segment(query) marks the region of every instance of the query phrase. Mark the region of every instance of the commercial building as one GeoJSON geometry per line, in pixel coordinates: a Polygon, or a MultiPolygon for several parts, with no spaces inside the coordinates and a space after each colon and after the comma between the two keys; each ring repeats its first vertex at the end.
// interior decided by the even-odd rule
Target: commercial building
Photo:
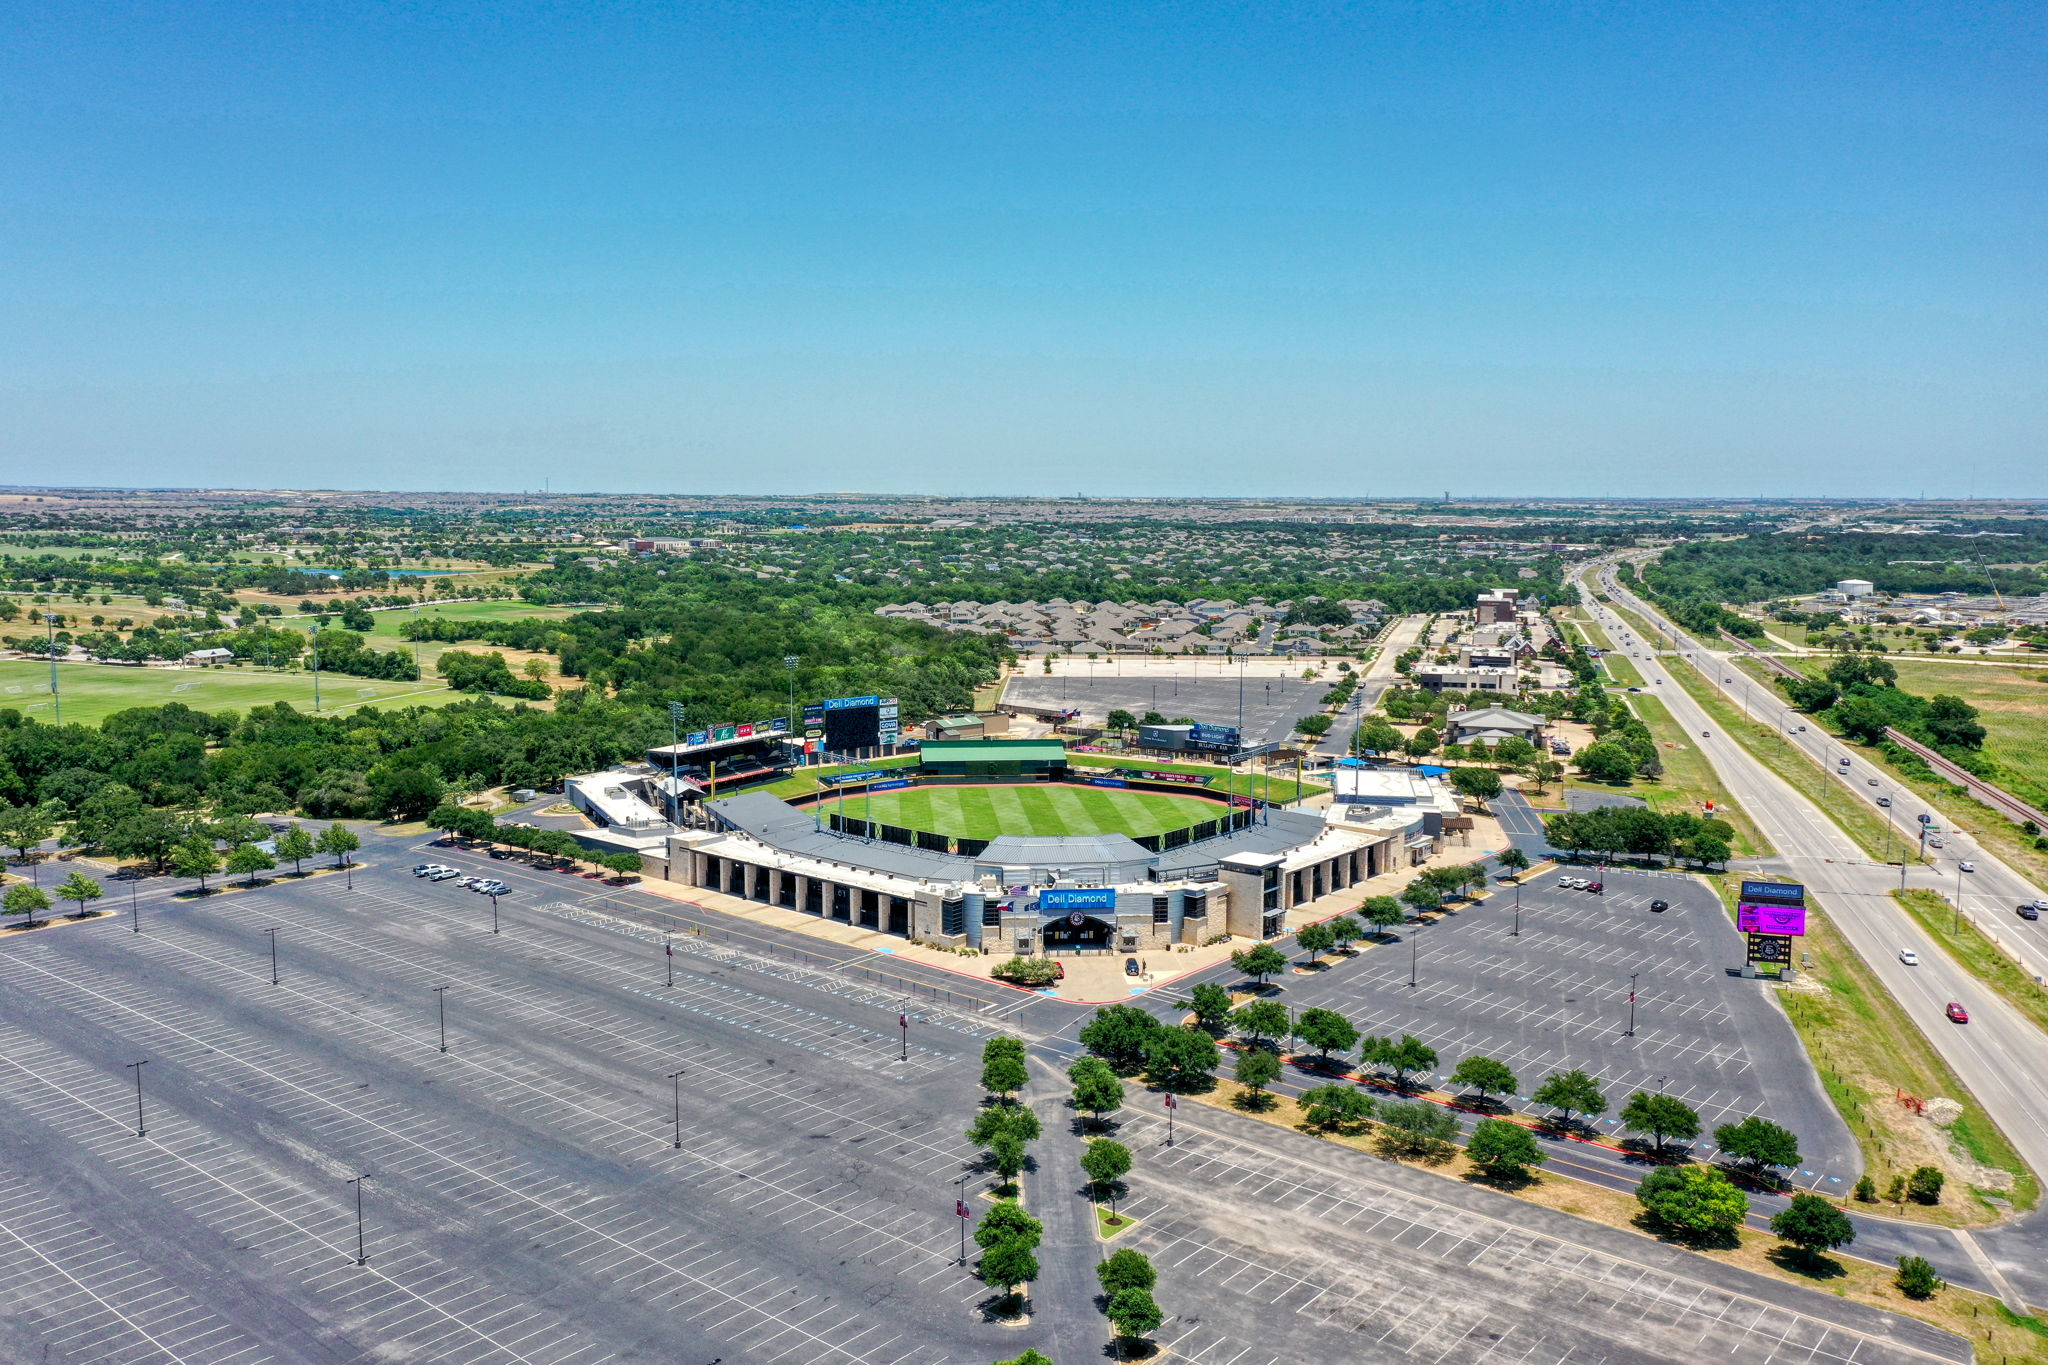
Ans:
{"type": "Polygon", "coordinates": [[[1480,593],[1475,600],[1473,615],[1474,622],[1479,625],[1500,624],[1513,624],[1517,621],[1520,608],[1520,588],[1501,588],[1480,593]]]}

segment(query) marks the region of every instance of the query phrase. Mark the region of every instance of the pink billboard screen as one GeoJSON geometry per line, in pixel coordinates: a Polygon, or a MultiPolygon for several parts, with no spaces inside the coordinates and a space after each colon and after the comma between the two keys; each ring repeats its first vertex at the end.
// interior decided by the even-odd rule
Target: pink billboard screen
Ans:
{"type": "Polygon", "coordinates": [[[1804,906],[1795,906],[1741,902],[1738,906],[1738,930],[1747,933],[1804,936],[1806,911],[1804,906]]]}

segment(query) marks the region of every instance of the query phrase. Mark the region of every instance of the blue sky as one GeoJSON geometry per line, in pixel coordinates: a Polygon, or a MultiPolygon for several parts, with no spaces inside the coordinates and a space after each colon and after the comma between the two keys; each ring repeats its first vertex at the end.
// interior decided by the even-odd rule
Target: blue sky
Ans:
{"type": "Polygon", "coordinates": [[[2043,271],[2048,15],[2038,5],[1154,4],[34,4],[13,8],[0,70],[0,480],[45,483],[574,490],[1161,494],[2048,494],[2048,271],[2043,271]]]}

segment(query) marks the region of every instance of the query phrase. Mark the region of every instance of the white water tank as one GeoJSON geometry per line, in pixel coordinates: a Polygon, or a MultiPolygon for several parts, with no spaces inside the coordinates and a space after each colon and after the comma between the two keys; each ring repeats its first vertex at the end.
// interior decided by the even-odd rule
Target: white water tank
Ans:
{"type": "Polygon", "coordinates": [[[1851,579],[1839,581],[1835,586],[1837,591],[1850,598],[1866,597],[1875,593],[1874,584],[1869,580],[1851,579]]]}

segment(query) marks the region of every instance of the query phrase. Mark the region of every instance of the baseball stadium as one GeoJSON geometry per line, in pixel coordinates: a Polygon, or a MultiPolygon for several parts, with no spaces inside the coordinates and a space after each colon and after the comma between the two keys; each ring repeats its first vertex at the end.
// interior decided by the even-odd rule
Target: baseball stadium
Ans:
{"type": "Polygon", "coordinates": [[[1017,954],[1127,952],[1206,941],[1222,933],[1263,940],[1283,933],[1288,910],[1434,853],[1458,807],[1439,782],[1404,770],[1317,807],[1265,798],[1256,785],[1221,768],[1080,766],[1059,740],[928,741],[913,756],[823,770],[802,783],[752,786],[728,795],[682,775],[682,745],[651,751],[648,766],[570,779],[571,798],[603,828],[588,839],[641,851],[651,873],[686,885],[937,946],[1017,954]]]}

